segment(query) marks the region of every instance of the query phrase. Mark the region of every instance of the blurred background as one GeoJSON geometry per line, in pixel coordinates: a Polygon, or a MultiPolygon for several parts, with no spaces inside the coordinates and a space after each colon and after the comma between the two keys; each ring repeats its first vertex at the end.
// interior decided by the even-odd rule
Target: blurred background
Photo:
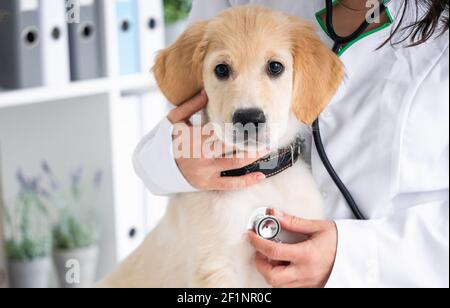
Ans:
{"type": "Polygon", "coordinates": [[[184,29],[191,4],[191,0],[0,0],[0,287],[89,287],[108,273],[142,241],[164,214],[167,199],[149,194],[134,173],[132,162],[132,153],[137,144],[166,114],[169,107],[160,93],[150,72],[155,53],[174,40],[184,29]]]}

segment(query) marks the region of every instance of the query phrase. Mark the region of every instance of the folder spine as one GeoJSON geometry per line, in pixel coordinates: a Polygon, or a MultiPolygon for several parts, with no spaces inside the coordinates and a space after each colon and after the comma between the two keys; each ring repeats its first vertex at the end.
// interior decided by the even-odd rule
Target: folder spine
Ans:
{"type": "Polygon", "coordinates": [[[0,38],[2,42],[2,48],[0,48],[0,84],[2,88],[11,89],[24,88],[42,86],[43,82],[42,78],[43,72],[41,57],[42,58],[41,30],[40,26],[39,9],[39,3],[35,0],[2,0],[0,3],[0,11],[4,12],[5,17],[0,26],[0,38]]]}
{"type": "Polygon", "coordinates": [[[162,49],[164,46],[164,29],[163,6],[163,0],[138,0],[139,27],[140,43],[140,71],[147,74],[150,73],[151,69],[154,64],[154,59],[158,50],[162,49]]]}
{"type": "Polygon", "coordinates": [[[65,14],[65,0],[40,0],[40,10],[42,34],[43,64],[43,82],[45,86],[54,86],[66,84],[70,81],[69,67],[68,32],[65,14]]]}
{"type": "Polygon", "coordinates": [[[80,6],[80,23],[69,23],[70,66],[71,78],[74,81],[93,79],[102,77],[104,69],[101,54],[101,37],[100,16],[98,0],[87,1],[79,2],[80,6]]]}
{"type": "Polygon", "coordinates": [[[135,74],[139,72],[140,68],[139,59],[139,40],[138,27],[137,0],[116,0],[116,13],[118,37],[119,63],[119,70],[121,75],[135,74]]]}

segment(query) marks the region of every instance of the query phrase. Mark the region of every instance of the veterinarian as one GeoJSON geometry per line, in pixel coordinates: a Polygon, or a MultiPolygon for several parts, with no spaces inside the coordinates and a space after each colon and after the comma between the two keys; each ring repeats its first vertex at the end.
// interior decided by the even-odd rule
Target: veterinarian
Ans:
{"type": "MultiPolygon", "coordinates": [[[[308,145],[313,175],[321,189],[329,216],[335,221],[310,221],[275,212],[284,229],[308,235],[310,239],[302,244],[290,245],[263,240],[253,233],[249,233],[249,241],[257,250],[257,268],[270,284],[276,287],[449,287],[449,69],[448,0],[394,0],[386,3],[388,10],[360,37],[344,46],[338,53],[346,68],[347,79],[320,118],[325,147],[336,170],[367,217],[366,221],[355,220],[344,199],[321,162],[314,146],[308,145]],[[269,260],[290,261],[290,266],[274,266],[269,260]]],[[[153,193],[163,195],[204,190],[228,190],[244,188],[264,180],[263,174],[251,174],[236,178],[220,178],[220,172],[230,168],[230,162],[225,159],[172,159],[172,124],[185,121],[207,105],[207,95],[202,93],[170,112],[139,146],[135,155],[135,164],[138,174],[153,193]]],[[[324,12],[325,4],[323,0],[194,0],[190,22],[212,18],[224,9],[250,3],[263,5],[292,14],[315,23],[322,40],[332,48],[333,43],[324,26],[324,12]]],[[[334,27],[339,34],[346,35],[353,32],[364,20],[373,1],[341,0],[334,4],[334,27]]],[[[240,160],[233,168],[239,168],[253,162],[240,160]]]]}

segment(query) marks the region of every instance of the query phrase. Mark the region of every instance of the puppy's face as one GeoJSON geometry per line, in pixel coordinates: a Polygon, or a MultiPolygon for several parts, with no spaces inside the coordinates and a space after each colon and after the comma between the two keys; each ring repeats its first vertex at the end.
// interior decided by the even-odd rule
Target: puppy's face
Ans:
{"type": "Polygon", "coordinates": [[[231,37],[217,37],[210,46],[203,65],[203,76],[205,89],[209,98],[207,113],[211,122],[219,125],[222,139],[228,143],[237,142],[238,146],[244,142],[249,146],[257,146],[274,145],[285,134],[291,113],[291,108],[293,88],[293,71],[294,59],[290,50],[291,46],[280,33],[272,33],[265,35],[260,31],[255,31],[252,35],[248,35],[246,44],[239,44],[239,38],[231,37]]]}
{"type": "Polygon", "coordinates": [[[227,10],[212,20],[198,23],[189,28],[173,45],[159,54],[154,70],[156,79],[161,89],[168,99],[177,106],[205,88],[209,98],[207,113],[210,121],[225,129],[222,138],[226,141],[231,142],[237,130],[246,130],[246,142],[251,145],[256,144],[256,140],[263,144],[276,144],[286,133],[290,120],[295,117],[306,125],[312,123],[326,106],[338,87],[343,77],[343,67],[339,59],[318,39],[312,26],[295,18],[266,8],[251,6],[244,6],[238,8],[227,10]],[[228,128],[234,127],[234,131],[228,128]]]}

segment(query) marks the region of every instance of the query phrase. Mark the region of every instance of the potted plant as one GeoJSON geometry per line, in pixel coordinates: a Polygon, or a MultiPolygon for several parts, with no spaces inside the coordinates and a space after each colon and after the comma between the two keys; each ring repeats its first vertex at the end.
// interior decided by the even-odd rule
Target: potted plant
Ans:
{"type": "Polygon", "coordinates": [[[66,288],[85,288],[92,287],[96,280],[98,256],[99,252],[95,233],[91,227],[83,223],[73,214],[68,212],[63,214],[60,221],[53,229],[54,252],[53,253],[54,261],[56,266],[61,287],[66,288]]]}
{"type": "Polygon", "coordinates": [[[164,0],[164,11],[166,27],[166,44],[170,44],[174,42],[178,37],[185,29],[187,24],[187,20],[192,4],[192,0],[164,0]]]}
{"type": "MultiPolygon", "coordinates": [[[[53,240],[53,258],[55,263],[60,284],[64,288],[83,288],[92,287],[96,280],[98,257],[99,251],[96,232],[93,223],[89,223],[87,218],[83,218],[80,214],[76,215],[71,209],[78,209],[79,212],[84,207],[91,204],[85,200],[82,187],[82,179],[83,169],[79,168],[71,174],[70,185],[70,189],[64,190],[54,176],[48,164],[44,161],[42,168],[50,183],[51,189],[51,193],[54,207],[57,211],[57,218],[52,230],[53,240]]],[[[95,190],[99,190],[102,179],[102,174],[99,170],[95,175],[91,187],[95,190]]]]}
{"type": "Polygon", "coordinates": [[[10,286],[14,288],[45,288],[49,286],[49,276],[51,269],[51,261],[50,257],[51,249],[51,238],[48,226],[49,224],[49,218],[47,208],[42,198],[48,194],[39,187],[40,178],[26,179],[19,169],[17,175],[21,188],[16,202],[12,208],[6,208],[6,234],[5,250],[7,255],[10,286]]]}

